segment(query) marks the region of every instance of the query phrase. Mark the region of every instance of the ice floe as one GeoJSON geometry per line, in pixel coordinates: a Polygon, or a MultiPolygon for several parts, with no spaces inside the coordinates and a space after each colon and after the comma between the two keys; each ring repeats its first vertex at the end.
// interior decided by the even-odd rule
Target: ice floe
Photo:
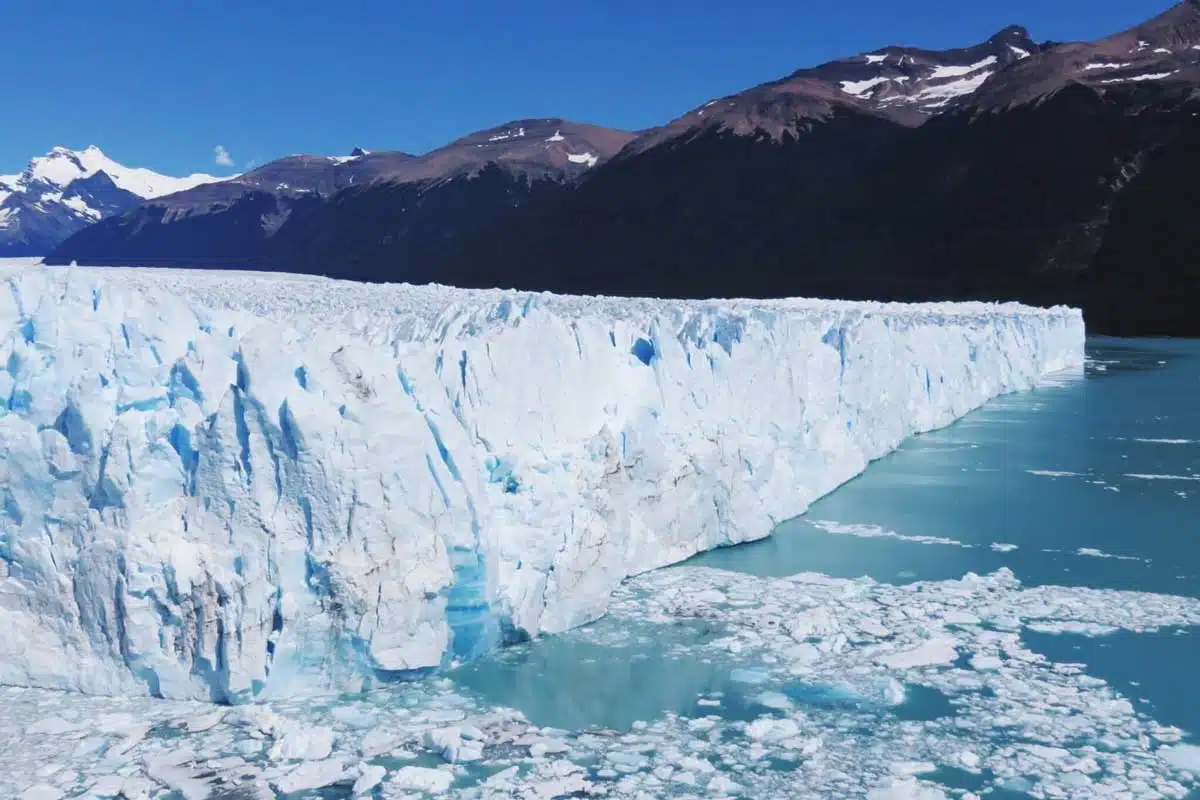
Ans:
{"type": "Polygon", "coordinates": [[[895,585],[806,574],[775,580],[687,565],[642,575],[619,586],[606,622],[563,634],[561,638],[617,648],[651,634],[668,648],[683,627],[700,623],[710,634],[677,647],[680,658],[704,661],[743,679],[744,697],[706,691],[690,713],[665,713],[620,729],[538,727],[517,711],[488,704],[442,676],[354,695],[279,700],[228,710],[193,702],[85,697],[32,689],[0,689],[0,793],[30,796],[224,797],[329,796],[508,798],[857,797],[977,797],[1001,787],[1039,798],[1121,796],[1183,798],[1198,785],[1200,751],[1180,729],[1156,723],[1113,687],[1076,664],[1053,662],[1022,643],[1024,631],[1101,635],[1200,625],[1200,599],[1101,589],[1023,586],[1009,570],[954,580],[895,585]]]}

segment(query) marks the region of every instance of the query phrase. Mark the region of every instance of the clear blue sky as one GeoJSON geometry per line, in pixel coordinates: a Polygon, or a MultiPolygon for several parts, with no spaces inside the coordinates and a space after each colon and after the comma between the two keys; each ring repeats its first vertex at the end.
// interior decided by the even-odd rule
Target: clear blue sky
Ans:
{"type": "Polygon", "coordinates": [[[894,43],[946,48],[978,42],[1008,24],[1024,24],[1037,40],[1094,38],[1135,24],[1170,6],[1170,0],[857,0],[607,0],[585,3],[555,0],[108,0],[0,0],[0,67],[3,119],[0,123],[0,173],[20,171],[29,158],[59,144],[78,149],[94,143],[119,162],[172,173],[233,171],[214,164],[214,147],[222,145],[239,168],[291,153],[345,154],[354,146],[422,153],[470,131],[525,117],[558,116],[633,130],[657,124],[705,101],[810,65],[894,43]]]}

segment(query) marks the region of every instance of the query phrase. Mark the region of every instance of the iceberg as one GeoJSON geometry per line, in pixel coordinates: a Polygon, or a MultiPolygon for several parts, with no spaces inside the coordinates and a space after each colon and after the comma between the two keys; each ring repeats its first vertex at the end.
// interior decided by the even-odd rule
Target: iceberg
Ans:
{"type": "Polygon", "coordinates": [[[1079,310],[974,303],[910,305],[811,300],[639,300],[353,283],[292,275],[194,271],[55,268],[21,264],[0,267],[8,291],[0,293],[0,684],[235,703],[318,687],[347,691],[415,676],[522,638],[564,631],[602,616],[620,581],[712,548],[759,539],[914,434],[944,426],[1001,393],[1027,389],[1049,373],[1083,367],[1084,323],[1079,310]]]}

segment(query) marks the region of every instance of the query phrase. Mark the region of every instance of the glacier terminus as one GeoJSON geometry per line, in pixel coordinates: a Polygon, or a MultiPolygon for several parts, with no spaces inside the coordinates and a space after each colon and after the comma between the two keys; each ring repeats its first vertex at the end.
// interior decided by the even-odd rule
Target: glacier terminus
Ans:
{"type": "Polygon", "coordinates": [[[1083,368],[1085,326],[1079,310],[975,303],[903,305],[807,300],[626,300],[412,286],[373,286],[291,275],[167,270],[49,268],[30,261],[3,265],[0,359],[0,685],[239,703],[316,686],[352,690],[423,673],[527,637],[563,631],[601,617],[620,581],[713,548],[759,539],[916,433],[943,427],[1001,393],[1027,389],[1048,372],[1083,368]]]}

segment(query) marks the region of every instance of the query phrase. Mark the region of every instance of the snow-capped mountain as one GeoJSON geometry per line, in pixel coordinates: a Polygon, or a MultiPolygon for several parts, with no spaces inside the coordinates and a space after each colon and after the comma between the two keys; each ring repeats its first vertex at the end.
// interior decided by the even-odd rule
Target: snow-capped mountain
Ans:
{"type": "Polygon", "coordinates": [[[901,121],[916,121],[954,106],[970,96],[996,73],[1041,51],[1042,47],[1031,38],[1027,30],[1019,26],[1009,26],[982,43],[971,47],[937,51],[912,47],[890,47],[797,72],[793,77],[804,76],[835,83],[841,92],[901,121]]]}
{"type": "Polygon", "coordinates": [[[52,262],[165,264],[233,264],[247,266],[271,261],[292,270],[319,269],[382,242],[397,243],[408,251],[407,259],[425,259],[471,232],[489,225],[547,189],[576,182],[617,153],[635,137],[632,133],[554,118],[516,120],[467,135],[423,155],[356,148],[347,156],[292,155],[273,161],[239,176],[145,203],[135,210],[86,229],[54,251],[52,262]]]}
{"type": "Polygon", "coordinates": [[[892,46],[816,66],[707,104],[641,137],[575,188],[424,265],[391,259],[392,245],[339,267],[325,261],[326,273],[373,279],[614,295],[690,297],[809,296],[883,300],[998,299],[1081,306],[1093,333],[1200,336],[1196,186],[1200,181],[1200,0],[1187,0],[1131,29],[1092,42],[1035,43],[1022,28],[1008,27],[978,46],[945,52],[892,46]]]}
{"type": "Polygon", "coordinates": [[[100,219],[126,211],[146,199],[156,198],[225,179],[205,174],[195,174],[180,178],[163,175],[148,169],[129,167],[113,161],[94,145],[78,151],[56,146],[46,155],[32,159],[24,171],[14,175],[0,175],[0,254],[9,256],[45,254],[75,232],[100,219]]]}
{"type": "Polygon", "coordinates": [[[1093,330],[1122,334],[1199,335],[1200,276],[1195,267],[1200,240],[1192,198],[1200,171],[1200,0],[1185,0],[1139,26],[1090,42],[1036,42],[1023,27],[1009,26],[974,46],[944,50],[892,45],[814,66],[702,105],[659,127],[635,135],[556,120],[521,120],[470,135],[423,156],[357,150],[345,157],[281,159],[236,179],[163,198],[82,230],[50,255],[53,263],[258,266],[361,280],[653,296],[817,296],[862,299],[1008,299],[1084,306],[1093,330]]]}
{"type": "Polygon", "coordinates": [[[1141,84],[1172,84],[1191,87],[1200,84],[1200,0],[1184,0],[1161,14],[1136,26],[1096,41],[1065,43],[1042,49],[1031,58],[1005,72],[1000,78],[981,87],[972,103],[982,108],[998,109],[1033,100],[1072,84],[1086,85],[1101,90],[1141,84]]]}
{"type": "Polygon", "coordinates": [[[872,114],[909,126],[920,124],[933,115],[953,108],[966,100],[995,73],[1042,50],[1022,26],[1009,26],[978,45],[941,51],[907,46],[891,46],[796,71],[786,77],[756,86],[731,96],[714,99],[641,136],[626,154],[646,151],[666,141],[697,135],[706,131],[724,131],[747,135],[765,133],[775,139],[810,127],[813,121],[826,119],[838,111],[872,114]]]}

